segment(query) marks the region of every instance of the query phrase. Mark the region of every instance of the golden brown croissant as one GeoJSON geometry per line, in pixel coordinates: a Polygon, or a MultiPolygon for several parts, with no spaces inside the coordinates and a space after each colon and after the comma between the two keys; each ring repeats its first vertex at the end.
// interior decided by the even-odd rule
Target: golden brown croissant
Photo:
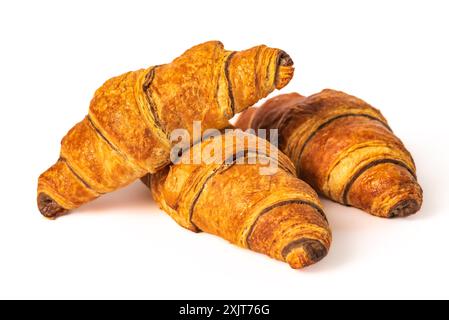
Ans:
{"type": "Polygon", "coordinates": [[[130,183],[148,173],[152,173],[168,164],[171,144],[168,136],[172,130],[180,128],[186,129],[191,133],[194,120],[201,121],[203,131],[209,128],[222,128],[228,125],[228,119],[267,95],[275,89],[284,87],[293,76],[292,60],[284,51],[267,47],[263,45],[239,52],[226,51],[220,42],[212,41],[191,48],[171,63],[127,73],[109,80],[97,90],[91,102],[89,112],[86,118],[71,129],[63,139],[59,160],[39,177],[38,188],[38,207],[42,214],[48,217],[55,216],[130,183]]]}
{"type": "Polygon", "coordinates": [[[225,134],[205,140],[200,144],[202,150],[213,149],[213,154],[219,156],[221,160],[208,163],[207,159],[197,164],[192,164],[192,154],[182,156],[189,158],[190,162],[182,161],[142,180],[151,188],[153,196],[163,210],[167,212],[178,224],[192,231],[203,231],[222,237],[232,243],[289,263],[292,268],[301,268],[317,262],[327,254],[331,241],[331,234],[318,197],[314,190],[295,176],[293,165],[290,160],[267,142],[253,135],[243,134],[235,136],[232,130],[225,134]],[[276,164],[277,168],[269,175],[263,174],[262,169],[268,167],[268,162],[276,164]],[[231,137],[230,143],[224,142],[231,137]]]}
{"type": "Polygon", "coordinates": [[[278,96],[269,100],[259,108],[248,109],[240,117],[236,126],[244,129],[249,128],[279,129],[279,148],[288,155],[296,165],[298,175],[318,191],[332,200],[359,208],[377,216],[386,217],[408,216],[417,212],[422,205],[422,190],[417,182],[415,165],[411,156],[402,143],[393,133],[381,113],[362,100],[344,93],[332,90],[325,90],[307,98],[295,93],[278,96]]]}

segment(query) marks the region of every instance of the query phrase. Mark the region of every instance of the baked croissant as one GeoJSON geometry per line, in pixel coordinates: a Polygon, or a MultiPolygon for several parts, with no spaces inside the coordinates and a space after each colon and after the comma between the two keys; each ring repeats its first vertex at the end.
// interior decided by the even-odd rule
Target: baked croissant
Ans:
{"type": "Polygon", "coordinates": [[[269,100],[259,108],[251,108],[241,115],[236,126],[244,129],[249,128],[279,129],[279,148],[286,153],[295,164],[298,176],[303,179],[322,194],[337,202],[359,208],[379,217],[390,217],[407,216],[415,213],[420,209],[422,202],[422,190],[417,181],[415,164],[410,154],[399,139],[394,134],[380,111],[361,100],[345,93],[332,90],[325,90],[309,97],[304,97],[296,93],[281,95],[269,100]]]}
{"type": "Polygon", "coordinates": [[[38,208],[44,216],[53,217],[126,185],[148,173],[153,173],[170,163],[170,133],[174,129],[187,129],[191,135],[194,120],[201,121],[202,129],[226,127],[230,118],[267,95],[275,89],[284,87],[293,76],[293,62],[284,51],[267,47],[263,45],[239,52],[226,51],[220,42],[212,41],[195,46],[169,64],[155,66],[124,74],[106,81],[96,92],[91,102],[88,115],[71,129],[62,140],[59,160],[38,178],[38,208]]]}
{"type": "Polygon", "coordinates": [[[237,245],[289,263],[292,268],[301,268],[317,262],[327,255],[331,241],[331,233],[316,192],[304,182],[296,178],[293,165],[289,159],[263,139],[247,134],[235,135],[232,129],[225,134],[204,140],[201,144],[201,150],[212,149],[214,154],[219,156],[220,161],[208,161],[204,158],[200,164],[192,164],[192,155],[184,155],[189,161],[182,160],[177,164],[142,179],[151,189],[153,196],[162,209],[170,215],[180,226],[196,232],[204,231],[221,237],[237,245]],[[277,168],[269,175],[262,174],[261,169],[267,166],[267,162],[276,164],[277,168]],[[225,141],[230,136],[232,141],[226,145],[225,141]]]}

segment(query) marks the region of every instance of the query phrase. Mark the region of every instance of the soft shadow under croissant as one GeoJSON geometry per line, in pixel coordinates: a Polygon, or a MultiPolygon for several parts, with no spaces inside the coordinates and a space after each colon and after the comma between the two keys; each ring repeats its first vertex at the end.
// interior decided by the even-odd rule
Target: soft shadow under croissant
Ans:
{"type": "Polygon", "coordinates": [[[294,93],[277,96],[269,100],[259,108],[251,108],[242,113],[235,126],[245,129],[279,129],[280,149],[288,155],[295,164],[299,176],[322,194],[335,201],[359,208],[379,217],[402,217],[416,213],[422,205],[422,190],[417,181],[415,164],[410,154],[399,139],[393,133],[386,120],[379,111],[360,99],[342,92],[327,89],[317,94],[307,97],[294,93]]]}

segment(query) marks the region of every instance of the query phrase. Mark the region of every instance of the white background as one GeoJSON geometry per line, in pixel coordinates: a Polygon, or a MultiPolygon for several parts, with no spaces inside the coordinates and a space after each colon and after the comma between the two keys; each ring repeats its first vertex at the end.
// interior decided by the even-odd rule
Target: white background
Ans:
{"type": "Polygon", "coordinates": [[[148,1],[2,1],[0,5],[0,137],[1,141],[0,220],[0,298],[11,298],[280,298],[449,298],[448,258],[449,208],[448,200],[449,162],[448,140],[449,78],[449,10],[447,1],[256,1],[164,1],[148,1]],[[228,49],[238,50],[261,44],[282,48],[293,57],[297,75],[284,92],[295,91],[308,95],[327,87],[342,90],[360,97],[381,109],[395,131],[414,155],[425,196],[424,206],[419,214],[407,219],[385,220],[324,200],[324,205],[333,230],[334,242],[329,256],[319,264],[302,271],[293,270],[286,264],[234,246],[219,238],[206,234],[195,234],[183,229],[158,209],[143,185],[137,183],[84,206],[70,215],[51,221],[41,218],[35,200],[38,175],[58,158],[60,138],[86,114],[94,90],[110,77],[130,70],[170,61],[192,45],[211,39],[221,40],[228,49]]]}

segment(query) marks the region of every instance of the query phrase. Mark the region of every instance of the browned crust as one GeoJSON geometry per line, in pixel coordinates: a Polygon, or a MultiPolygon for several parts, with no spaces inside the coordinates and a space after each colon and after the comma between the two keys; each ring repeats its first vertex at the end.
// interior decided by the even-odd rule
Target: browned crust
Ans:
{"type": "Polygon", "coordinates": [[[377,118],[367,114],[366,114],[345,113],[347,114],[342,114],[334,117],[326,121],[321,124],[314,130],[313,130],[305,140],[305,141],[302,145],[301,149],[298,156],[298,163],[302,162],[301,161],[302,155],[309,142],[315,137],[315,135],[327,126],[331,124],[335,121],[343,118],[352,117],[364,117],[377,122],[384,126],[389,130],[391,131],[391,130],[387,123],[385,123],[377,118]]]}
{"type": "Polygon", "coordinates": [[[151,97],[151,89],[150,87],[154,79],[157,66],[153,67],[145,76],[145,80],[142,85],[142,89],[145,94],[145,97],[148,105],[149,111],[154,118],[154,122],[155,126],[162,130],[168,139],[168,137],[167,132],[165,127],[164,127],[160,118],[157,112],[156,106],[155,105],[151,97]]]}
{"type": "Polygon", "coordinates": [[[233,56],[237,53],[234,51],[226,58],[225,67],[225,76],[228,89],[229,103],[230,108],[232,112],[232,115],[235,115],[235,104],[232,86],[232,83],[230,79],[229,72],[230,63],[231,63],[233,56]]]}
{"type": "Polygon", "coordinates": [[[404,163],[395,159],[391,159],[385,158],[386,159],[381,159],[375,160],[369,163],[363,167],[358,170],[350,179],[347,183],[344,190],[343,197],[343,202],[345,205],[349,205],[348,196],[349,191],[353,185],[354,183],[363,173],[377,165],[388,163],[394,164],[402,167],[409,171],[411,175],[416,179],[416,175],[412,168],[410,168],[404,163]]]}
{"type": "Polygon", "coordinates": [[[247,242],[249,242],[249,240],[253,232],[255,226],[260,218],[264,215],[278,207],[287,206],[291,204],[300,204],[308,206],[316,210],[322,217],[325,221],[327,221],[327,217],[326,217],[322,208],[316,204],[312,202],[299,199],[293,199],[291,200],[285,200],[275,203],[272,204],[263,209],[257,217],[255,221],[250,227],[246,241],[247,242]]]}
{"type": "Polygon", "coordinates": [[[347,194],[347,199],[348,203],[378,216],[386,218],[405,217],[416,213],[421,208],[422,202],[422,190],[415,178],[408,168],[391,162],[384,162],[368,168],[355,179],[347,194]]]}
{"type": "Polygon", "coordinates": [[[108,144],[110,148],[116,152],[121,154],[120,150],[111,143],[101,132],[95,125],[89,115],[87,115],[86,118],[90,126],[95,130],[96,134],[108,144]]]}
{"type": "Polygon", "coordinates": [[[95,191],[81,176],[77,173],[76,172],[73,168],[68,162],[65,158],[61,157],[59,157],[61,158],[57,161],[64,162],[67,167],[76,178],[80,182],[82,183],[84,187],[93,191],[95,191]]]}

